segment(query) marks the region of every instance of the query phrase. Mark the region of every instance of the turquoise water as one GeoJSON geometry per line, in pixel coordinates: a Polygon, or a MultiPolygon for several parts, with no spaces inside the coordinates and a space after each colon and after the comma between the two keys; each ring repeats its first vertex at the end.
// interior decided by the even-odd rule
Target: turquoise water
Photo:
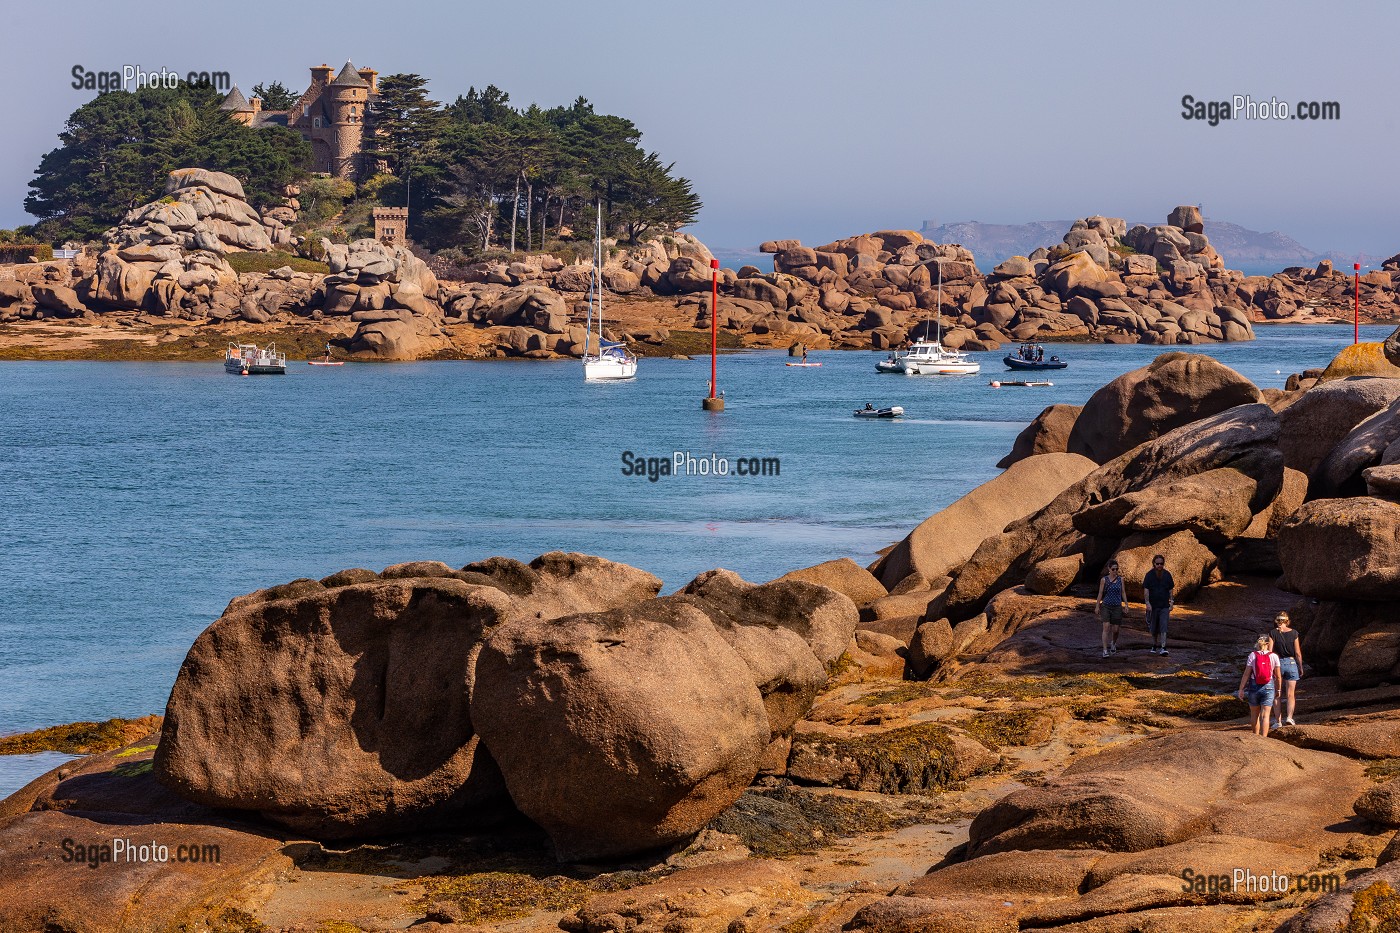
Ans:
{"type": "MultiPolygon", "coordinates": [[[[56,723],[159,712],[190,642],[236,595],[294,578],[418,559],[439,559],[455,566],[499,553],[526,560],[553,548],[598,554],[648,569],[673,590],[701,571],[723,565],[757,581],[841,555],[864,563],[926,516],[986,479],[1025,423],[1051,402],[1081,403],[1101,384],[1163,352],[1155,346],[1057,346],[1073,367],[1053,375],[1054,388],[990,389],[988,380],[1004,376],[999,354],[982,354],[983,374],[958,378],[884,376],[874,373],[874,352],[815,353],[822,368],[789,368],[780,352],[744,352],[722,358],[719,378],[729,403],[722,415],[701,412],[709,361],[646,360],[632,384],[584,386],[577,363],[522,362],[292,367],[287,378],[228,376],[216,359],[207,364],[3,363],[0,372],[0,735],[56,723]],[[622,453],[669,459],[677,449],[698,458],[780,457],[780,476],[667,476],[654,481],[622,474],[622,453]],[[908,417],[898,422],[855,420],[851,411],[865,403],[904,405],[908,417]]],[[[1199,348],[1266,386],[1281,386],[1288,373],[1324,363],[1352,338],[1349,327],[1260,327],[1257,342],[1199,348]]],[[[34,771],[0,758],[0,795],[34,771]]],[[[1382,339],[1391,328],[1365,328],[1367,339],[1382,339]]]]}

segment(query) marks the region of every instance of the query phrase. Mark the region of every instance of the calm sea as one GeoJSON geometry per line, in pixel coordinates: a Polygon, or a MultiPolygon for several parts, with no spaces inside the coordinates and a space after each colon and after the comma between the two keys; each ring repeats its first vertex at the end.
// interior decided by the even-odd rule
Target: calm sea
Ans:
{"type": "MultiPolygon", "coordinates": [[[[226,376],[217,358],[206,364],[0,363],[0,735],[75,720],[159,713],[190,642],[236,595],[291,579],[417,559],[439,559],[455,566],[496,554],[527,560],[554,548],[592,553],[646,568],[673,590],[701,571],[722,565],[757,581],[837,556],[865,563],[925,517],[990,477],[1017,432],[1048,403],[1084,401],[1095,388],[1163,352],[1154,346],[1056,346],[1074,365],[1052,376],[1054,388],[992,389],[986,383],[1004,374],[999,354],[984,354],[980,377],[914,378],[876,375],[874,352],[815,353],[822,368],[787,368],[780,352],[744,352],[721,358],[720,381],[729,403],[722,415],[701,412],[709,362],[647,359],[631,385],[583,385],[577,363],[520,362],[292,367],[287,378],[226,376]],[[623,476],[623,454],[671,459],[677,450],[701,458],[780,458],[778,476],[623,476]],[[851,410],[867,403],[904,405],[908,416],[898,423],[854,419],[851,410]]],[[[1260,327],[1257,342],[1200,348],[1265,386],[1281,386],[1288,373],[1324,363],[1352,338],[1349,327],[1260,327]]],[[[10,792],[56,759],[0,757],[0,795],[10,792]]],[[[1381,339],[1390,328],[1366,328],[1366,339],[1381,339]]]]}

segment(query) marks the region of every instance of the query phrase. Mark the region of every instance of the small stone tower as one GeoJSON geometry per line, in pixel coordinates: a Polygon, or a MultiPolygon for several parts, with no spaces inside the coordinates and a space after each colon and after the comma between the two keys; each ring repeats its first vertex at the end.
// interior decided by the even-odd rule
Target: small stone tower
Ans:
{"type": "Polygon", "coordinates": [[[386,245],[401,245],[405,242],[408,217],[408,207],[380,207],[372,209],[375,229],[375,239],[386,245]]]}
{"type": "Polygon", "coordinates": [[[345,178],[358,174],[360,152],[363,139],[364,123],[370,85],[348,61],[330,85],[329,114],[334,133],[331,143],[332,173],[345,178]]]}

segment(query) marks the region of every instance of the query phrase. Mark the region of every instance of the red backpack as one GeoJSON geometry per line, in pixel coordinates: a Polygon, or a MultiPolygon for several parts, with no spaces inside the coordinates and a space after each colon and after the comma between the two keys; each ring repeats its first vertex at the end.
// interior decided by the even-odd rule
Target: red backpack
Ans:
{"type": "Polygon", "coordinates": [[[1272,679],[1272,653],[1255,651],[1252,655],[1252,664],[1254,671],[1254,684],[1261,686],[1269,683],[1272,679]]]}

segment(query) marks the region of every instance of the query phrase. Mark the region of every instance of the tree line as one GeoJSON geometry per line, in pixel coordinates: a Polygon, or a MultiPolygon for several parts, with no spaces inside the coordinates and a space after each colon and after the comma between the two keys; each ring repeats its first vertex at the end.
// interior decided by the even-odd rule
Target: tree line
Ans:
{"type": "Polygon", "coordinates": [[[630,119],[599,113],[581,96],[569,106],[512,108],[507,94],[493,85],[479,91],[474,87],[444,108],[428,98],[425,78],[411,74],[385,76],[369,113],[376,131],[371,158],[382,161],[403,184],[403,203],[410,207],[410,234],[433,249],[460,244],[478,251],[543,247],[550,235],[569,228],[590,239],[596,204],[601,202],[606,233],[635,243],[647,232],[676,229],[695,220],[702,205],[689,180],[674,173],[674,165],[640,146],[641,132],[630,119]]]}
{"type": "MultiPolygon", "coordinates": [[[[600,113],[582,96],[566,107],[513,107],[507,94],[495,86],[469,90],[446,107],[428,98],[425,79],[413,73],[383,76],[369,112],[366,157],[369,173],[386,170],[393,178],[366,178],[362,191],[386,204],[410,206],[410,236],[432,250],[457,247],[466,253],[539,248],[571,229],[582,239],[592,239],[595,205],[601,203],[606,234],[635,242],[651,232],[673,230],[695,220],[702,205],[689,180],[674,173],[674,166],[641,146],[641,132],[630,119],[600,113]]],[[[33,231],[49,241],[96,238],[132,208],[159,197],[169,170],[192,166],[227,172],[239,178],[255,208],[280,204],[283,186],[309,177],[312,152],[296,131],[278,127],[248,129],[217,108],[222,96],[207,87],[182,85],[178,88],[102,94],[80,107],[68,118],[57,148],[43,156],[24,207],[40,220],[33,231]]],[[[266,95],[266,109],[281,109],[292,96],[278,81],[253,89],[266,95]]]]}

